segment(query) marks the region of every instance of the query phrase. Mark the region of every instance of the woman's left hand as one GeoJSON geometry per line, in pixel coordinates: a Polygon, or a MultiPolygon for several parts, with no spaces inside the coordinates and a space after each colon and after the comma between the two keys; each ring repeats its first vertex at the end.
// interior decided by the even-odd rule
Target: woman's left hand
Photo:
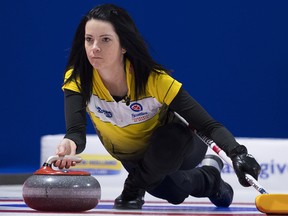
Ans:
{"type": "Polygon", "coordinates": [[[234,169],[239,181],[242,186],[247,187],[251,186],[247,181],[245,177],[246,173],[251,175],[252,176],[257,180],[261,170],[261,168],[257,161],[255,159],[251,154],[248,154],[246,147],[242,145],[240,145],[231,151],[230,155],[229,155],[232,161],[234,169]]]}

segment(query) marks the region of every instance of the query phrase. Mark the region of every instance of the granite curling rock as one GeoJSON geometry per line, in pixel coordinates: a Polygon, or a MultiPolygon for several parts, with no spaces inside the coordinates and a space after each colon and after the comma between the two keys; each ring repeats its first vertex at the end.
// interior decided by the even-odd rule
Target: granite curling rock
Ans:
{"type": "MultiPolygon", "coordinates": [[[[39,211],[60,212],[80,212],[89,210],[95,208],[99,203],[101,196],[101,188],[99,182],[88,172],[81,171],[57,170],[52,169],[52,164],[57,160],[64,159],[57,156],[50,156],[47,160],[39,170],[38,170],[23,183],[22,194],[25,204],[31,208],[39,211]]],[[[75,156],[64,156],[76,162],[80,162],[82,159],[75,156]]]]}

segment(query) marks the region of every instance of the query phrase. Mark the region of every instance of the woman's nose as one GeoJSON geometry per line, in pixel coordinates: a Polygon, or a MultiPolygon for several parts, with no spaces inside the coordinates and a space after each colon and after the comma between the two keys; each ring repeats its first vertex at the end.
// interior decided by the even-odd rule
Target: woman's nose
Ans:
{"type": "Polygon", "coordinates": [[[100,51],[100,47],[98,45],[96,41],[93,43],[93,44],[92,48],[93,52],[99,52],[100,51]]]}

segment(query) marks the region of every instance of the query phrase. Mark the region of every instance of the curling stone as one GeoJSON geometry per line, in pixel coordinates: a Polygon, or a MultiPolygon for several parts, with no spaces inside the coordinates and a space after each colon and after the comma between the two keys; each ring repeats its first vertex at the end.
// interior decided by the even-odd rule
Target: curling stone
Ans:
{"type": "MultiPolygon", "coordinates": [[[[22,195],[27,206],[38,211],[71,212],[77,212],[86,211],[96,207],[101,197],[101,188],[99,182],[88,172],[81,171],[57,170],[52,169],[52,165],[55,161],[63,159],[57,156],[50,156],[47,160],[39,170],[38,170],[24,182],[22,190],[22,195]]],[[[76,162],[80,162],[82,159],[75,156],[66,156],[64,157],[76,162]]]]}

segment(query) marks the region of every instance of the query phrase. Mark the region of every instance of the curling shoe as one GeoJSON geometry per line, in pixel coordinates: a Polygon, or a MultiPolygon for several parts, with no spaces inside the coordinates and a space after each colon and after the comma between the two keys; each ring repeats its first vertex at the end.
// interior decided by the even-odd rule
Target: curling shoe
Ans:
{"type": "Polygon", "coordinates": [[[145,190],[141,189],[139,189],[137,194],[133,196],[125,194],[125,189],[124,189],[121,195],[116,198],[114,202],[114,209],[131,210],[140,210],[144,204],[144,200],[145,190]]]}
{"type": "Polygon", "coordinates": [[[124,184],[124,188],[120,196],[117,197],[114,202],[114,209],[122,209],[129,210],[129,209],[133,210],[138,209],[138,210],[143,208],[142,207],[144,204],[144,200],[145,190],[141,189],[142,188],[137,187],[137,185],[134,178],[133,173],[129,173],[128,177],[126,179],[124,184]]]}
{"type": "MultiPolygon", "coordinates": [[[[227,183],[221,179],[221,175],[220,178],[220,183],[218,188],[214,194],[208,197],[209,199],[215,206],[220,207],[229,207],[232,202],[234,193],[232,187],[227,183]]],[[[218,156],[214,155],[206,155],[202,163],[203,166],[212,166],[216,168],[219,172],[219,175],[224,166],[222,161],[218,156]]]]}

